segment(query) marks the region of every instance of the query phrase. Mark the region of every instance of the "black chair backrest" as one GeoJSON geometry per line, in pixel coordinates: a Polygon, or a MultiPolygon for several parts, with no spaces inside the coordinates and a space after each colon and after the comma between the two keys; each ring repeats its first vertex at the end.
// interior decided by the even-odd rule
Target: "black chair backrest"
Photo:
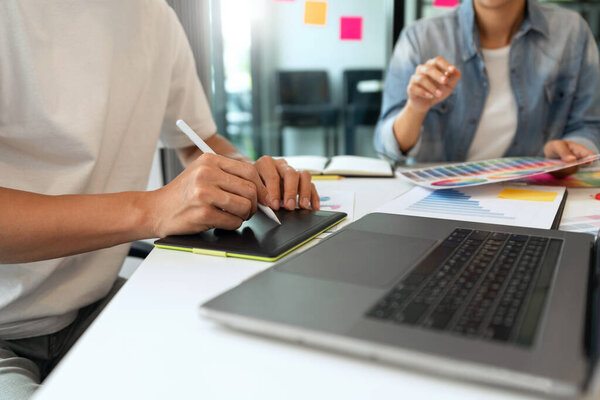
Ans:
{"type": "Polygon", "coordinates": [[[383,82],[383,70],[377,69],[358,69],[356,70],[346,70],[343,72],[344,102],[346,105],[351,104],[365,106],[379,107],[381,103],[381,98],[382,92],[380,89],[374,90],[360,90],[360,82],[373,81],[383,82]]]}
{"type": "Polygon", "coordinates": [[[317,70],[311,71],[277,71],[277,96],[278,104],[293,105],[307,105],[330,104],[329,80],[327,71],[317,70]]]}

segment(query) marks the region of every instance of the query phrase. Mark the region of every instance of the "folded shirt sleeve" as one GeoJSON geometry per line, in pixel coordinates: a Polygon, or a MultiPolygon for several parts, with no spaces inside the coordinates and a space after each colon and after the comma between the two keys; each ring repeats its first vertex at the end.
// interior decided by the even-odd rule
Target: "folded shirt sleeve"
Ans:
{"type": "Polygon", "coordinates": [[[576,142],[584,146],[593,152],[598,153],[600,149],[600,65],[598,48],[592,33],[589,27],[586,23],[581,23],[584,49],[580,72],[577,79],[577,84],[575,94],[562,139],[576,142]]]}
{"type": "MultiPolygon", "coordinates": [[[[382,102],[382,108],[379,120],[375,130],[374,142],[374,146],[377,152],[394,160],[403,160],[409,155],[403,153],[400,149],[396,140],[393,130],[394,121],[399,113],[403,108],[408,100],[407,89],[411,77],[419,64],[420,56],[417,43],[415,31],[413,26],[409,26],[403,30],[397,42],[387,71],[382,102]]],[[[413,153],[412,149],[409,154],[413,153]]]]}

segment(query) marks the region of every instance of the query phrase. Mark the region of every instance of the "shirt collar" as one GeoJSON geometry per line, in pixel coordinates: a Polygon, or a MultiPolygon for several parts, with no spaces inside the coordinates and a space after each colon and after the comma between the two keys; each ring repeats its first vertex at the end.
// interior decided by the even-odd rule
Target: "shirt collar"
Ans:
{"type": "MultiPolygon", "coordinates": [[[[478,33],[474,18],[473,0],[463,0],[458,10],[458,15],[461,32],[463,40],[462,53],[462,60],[466,61],[475,55],[481,47],[478,33]]],[[[518,31],[515,35],[516,38],[524,35],[531,30],[537,31],[547,37],[549,36],[549,29],[547,20],[544,17],[539,5],[536,0],[526,0],[526,17],[518,31]]]]}

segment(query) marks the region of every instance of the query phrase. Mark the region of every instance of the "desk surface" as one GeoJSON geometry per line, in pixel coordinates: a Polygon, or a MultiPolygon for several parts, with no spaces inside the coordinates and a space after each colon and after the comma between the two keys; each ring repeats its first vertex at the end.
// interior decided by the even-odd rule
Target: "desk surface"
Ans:
{"type": "MultiPolygon", "coordinates": [[[[197,316],[198,305],[272,265],[264,262],[195,255],[183,252],[154,249],[118,294],[46,381],[35,399],[151,399],[216,398],[307,399],[314,398],[349,399],[382,398],[433,399],[532,399],[525,394],[430,376],[410,370],[276,340],[271,340],[226,329],[197,316]]],[[[318,190],[350,190],[356,192],[354,220],[409,189],[409,185],[397,179],[346,179],[338,181],[317,181],[318,190]]],[[[572,204],[580,209],[588,194],[598,189],[570,191],[566,214],[572,204]]]]}

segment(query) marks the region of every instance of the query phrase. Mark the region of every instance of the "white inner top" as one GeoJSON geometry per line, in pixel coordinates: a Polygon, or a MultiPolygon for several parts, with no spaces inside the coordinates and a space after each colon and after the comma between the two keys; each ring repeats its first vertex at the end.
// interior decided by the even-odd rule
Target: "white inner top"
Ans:
{"type": "Polygon", "coordinates": [[[483,56],[489,81],[489,91],[477,130],[466,157],[467,161],[487,159],[502,157],[510,146],[516,133],[518,116],[516,103],[510,82],[509,61],[510,45],[506,47],[492,50],[488,49],[482,49],[483,56]]]}

